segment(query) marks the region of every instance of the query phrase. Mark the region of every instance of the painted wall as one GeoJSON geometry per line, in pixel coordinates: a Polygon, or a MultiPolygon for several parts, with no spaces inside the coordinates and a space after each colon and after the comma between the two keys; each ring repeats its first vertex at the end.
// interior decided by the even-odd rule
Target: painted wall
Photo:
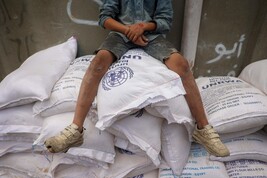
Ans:
{"type": "MultiPolygon", "coordinates": [[[[195,77],[201,76],[222,75],[231,75],[235,76],[239,74],[242,68],[251,62],[265,58],[267,58],[267,0],[173,0],[174,12],[174,21],[172,30],[167,37],[187,57],[195,64],[193,69],[195,77]],[[187,44],[181,43],[183,34],[183,39],[187,44]]],[[[97,48],[107,35],[108,31],[97,26],[98,14],[98,10],[101,0],[0,0],[0,81],[11,72],[20,66],[23,61],[28,57],[38,51],[67,40],[69,37],[74,36],[78,39],[78,56],[92,53],[97,48]]]]}
{"type": "Polygon", "coordinates": [[[238,76],[243,68],[250,63],[259,60],[267,58],[267,0],[205,0],[203,2],[197,45],[197,48],[195,57],[194,76],[204,76],[223,75],[238,76]]]}
{"type": "MultiPolygon", "coordinates": [[[[0,81],[8,74],[20,66],[22,62],[35,52],[60,43],[72,36],[78,37],[78,56],[92,53],[106,37],[108,31],[97,26],[99,7],[101,0],[0,0],[0,81]]],[[[175,20],[173,24],[173,28],[168,37],[177,47],[179,49],[180,45],[182,30],[184,4],[184,0],[177,0],[173,3],[175,12],[174,15],[175,20]]]]}

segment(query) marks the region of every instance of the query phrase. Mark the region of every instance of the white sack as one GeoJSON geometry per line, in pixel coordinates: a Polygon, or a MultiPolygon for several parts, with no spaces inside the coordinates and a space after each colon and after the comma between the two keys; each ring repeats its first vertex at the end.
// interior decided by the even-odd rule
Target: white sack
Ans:
{"type": "Polygon", "coordinates": [[[6,134],[0,134],[0,141],[12,141],[23,142],[27,142],[32,144],[34,140],[36,140],[40,134],[41,133],[8,133],[6,134]]]}
{"type": "Polygon", "coordinates": [[[131,143],[138,146],[140,148],[148,155],[156,166],[159,166],[160,162],[161,138],[161,128],[163,119],[161,118],[156,117],[149,114],[144,110],[143,109],[139,111],[138,112],[121,119],[115,122],[111,127],[119,132],[123,133],[130,142],[131,143]]]}
{"type": "Polygon", "coordinates": [[[20,67],[8,75],[1,81],[0,86],[0,108],[3,108],[21,105],[31,103],[35,101],[42,101],[46,99],[50,96],[52,89],[57,80],[62,76],[71,62],[75,59],[77,52],[77,42],[75,38],[72,37],[63,43],[46,49],[38,52],[34,54],[24,61],[20,67]]]}
{"type": "Polygon", "coordinates": [[[33,106],[33,104],[26,104],[28,105],[24,105],[13,107],[8,108],[1,110],[0,111],[0,133],[2,134],[21,133],[26,133],[39,134],[41,131],[43,120],[34,118],[32,110],[33,106]]]}
{"type": "Polygon", "coordinates": [[[215,178],[213,177],[220,178],[229,178],[228,174],[227,174],[225,166],[223,163],[216,161],[210,161],[209,158],[207,151],[201,145],[193,143],[191,147],[189,159],[183,171],[181,176],[175,175],[171,169],[161,168],[159,170],[159,177],[157,178],[178,178],[176,177],[183,178],[189,178],[187,177],[194,178],[215,178]]]}
{"type": "Polygon", "coordinates": [[[184,96],[177,96],[177,97],[151,104],[146,107],[145,108],[147,112],[158,117],[162,117],[166,119],[167,120],[169,124],[173,123],[184,124],[189,134],[188,136],[190,141],[192,140],[192,133],[195,127],[195,121],[192,115],[184,96]]]}
{"type": "Polygon", "coordinates": [[[184,125],[179,124],[175,123],[169,124],[165,121],[162,126],[162,138],[161,136],[162,144],[162,148],[161,152],[163,156],[164,159],[168,165],[176,175],[181,175],[183,169],[187,163],[189,158],[191,143],[188,138],[188,133],[184,125]]]}
{"type": "Polygon", "coordinates": [[[136,155],[142,156],[146,154],[147,153],[138,146],[131,143],[128,139],[124,139],[117,137],[115,137],[114,142],[114,143],[117,148],[121,148],[121,149],[129,151],[135,154],[136,155]]]}
{"type": "Polygon", "coordinates": [[[157,178],[158,176],[158,174],[159,170],[157,169],[154,170],[147,173],[142,174],[134,176],[135,177],[130,177],[128,176],[124,178],[157,178]]]}
{"type": "MultiPolygon", "coordinates": [[[[66,153],[72,156],[81,157],[87,158],[109,163],[113,163],[115,155],[114,144],[114,137],[110,134],[105,131],[101,131],[96,128],[90,119],[86,118],[84,125],[85,129],[84,134],[84,142],[81,146],[77,147],[71,147],[66,153]]],[[[43,123],[41,135],[34,141],[33,146],[37,148],[44,146],[44,141],[48,138],[57,134],[61,131],[67,126],[72,123],[74,112],[67,112],[69,113],[64,113],[52,116],[45,118],[43,123]]]]}
{"type": "Polygon", "coordinates": [[[116,152],[115,162],[113,164],[112,163],[108,169],[96,169],[95,173],[97,178],[121,178],[137,176],[138,175],[149,172],[157,168],[155,166],[152,162],[149,157],[145,156],[139,156],[135,155],[132,153],[121,149],[117,149],[116,152]]]}
{"type": "Polygon", "coordinates": [[[17,153],[15,154],[8,154],[1,157],[0,158],[0,170],[5,170],[7,176],[8,175],[14,175],[18,177],[22,177],[24,178],[24,176],[28,178],[30,177],[39,178],[51,178],[52,176],[49,171],[50,163],[46,158],[44,155],[29,153],[17,153]]]}
{"type": "Polygon", "coordinates": [[[96,172],[95,171],[96,170],[106,169],[109,167],[108,164],[109,163],[106,163],[91,159],[92,160],[87,159],[84,157],[70,156],[69,154],[63,153],[58,153],[52,154],[54,153],[50,153],[44,156],[46,156],[46,157],[51,163],[49,170],[50,173],[56,178],[57,178],[57,175],[63,174],[63,175],[72,170],[75,171],[75,169],[64,170],[62,169],[70,167],[75,168],[76,166],[77,170],[79,167],[81,171],[85,169],[82,168],[86,167],[87,168],[86,172],[73,172],[69,175],[75,175],[74,177],[85,174],[91,175],[87,177],[93,178],[92,173],[96,172]],[[92,170],[90,169],[94,170],[94,171],[90,171],[92,170]]]}
{"type": "Polygon", "coordinates": [[[228,133],[240,131],[261,126],[265,125],[267,122],[267,96],[263,94],[260,90],[254,87],[238,78],[227,76],[219,76],[217,77],[204,77],[196,79],[197,84],[199,88],[203,101],[204,106],[206,111],[209,123],[214,126],[215,130],[219,133],[228,133]]]}
{"type": "Polygon", "coordinates": [[[232,139],[234,138],[243,136],[251,134],[256,132],[262,129],[263,127],[264,126],[260,126],[252,128],[241,130],[242,131],[233,132],[229,133],[221,134],[220,135],[221,140],[225,140],[232,139]]]}
{"type": "Polygon", "coordinates": [[[150,56],[140,49],[135,49],[129,51],[119,60],[110,67],[108,71],[102,79],[98,89],[97,104],[99,116],[99,120],[95,126],[102,130],[111,125],[117,120],[122,118],[131,113],[143,108],[149,104],[154,103],[172,98],[176,96],[183,95],[185,94],[181,79],[178,74],[170,70],[160,61],[150,56]]]}
{"type": "Polygon", "coordinates": [[[224,162],[226,161],[230,161],[242,159],[247,159],[258,160],[262,161],[267,162],[267,149],[266,151],[267,145],[267,133],[261,130],[257,132],[249,135],[248,135],[231,139],[227,140],[224,141],[224,143],[228,148],[230,152],[230,156],[224,157],[216,157],[212,155],[210,157],[211,160],[215,160],[224,162]]]}
{"type": "Polygon", "coordinates": [[[267,176],[267,163],[255,160],[238,160],[234,161],[226,162],[225,164],[227,172],[228,172],[229,178],[266,178],[267,176]]]}
{"type": "Polygon", "coordinates": [[[30,152],[32,149],[32,142],[28,142],[14,141],[0,141],[0,157],[8,153],[12,153],[25,152],[30,152]]]}
{"type": "MultiPolygon", "coordinates": [[[[80,160],[73,158],[67,158],[67,154],[63,153],[55,153],[57,154],[46,153],[38,154],[40,153],[20,152],[22,153],[7,154],[0,158],[0,177],[13,178],[58,178],[64,175],[62,178],[68,173],[69,176],[73,176],[71,178],[83,175],[90,175],[90,168],[97,167],[101,166],[95,162],[88,162],[80,159],[80,160]],[[62,170],[63,167],[69,170],[62,170]],[[84,169],[77,169],[82,168],[84,169]],[[81,172],[74,172],[79,171],[81,172]]],[[[91,175],[87,177],[93,178],[91,175]]],[[[105,165],[106,170],[108,165],[105,165]]]]}
{"type": "Polygon", "coordinates": [[[259,89],[267,95],[267,82],[266,78],[267,74],[267,59],[265,59],[263,60],[257,61],[252,63],[248,65],[243,69],[238,77],[254,86],[259,89]]]}
{"type": "Polygon", "coordinates": [[[92,173],[91,169],[93,168],[86,166],[84,166],[76,164],[60,164],[54,172],[54,178],[98,178],[92,173]]]}
{"type": "Polygon", "coordinates": [[[74,60],[74,61],[70,63],[70,65],[67,70],[62,77],[58,80],[54,86],[50,97],[47,99],[43,101],[37,101],[33,107],[33,111],[36,116],[46,117],[67,112],[71,112],[75,111],[76,102],[78,97],[79,92],[81,83],[84,75],[87,69],[90,64],[93,57],[93,55],[88,55],[80,57],[79,57],[74,60]]]}

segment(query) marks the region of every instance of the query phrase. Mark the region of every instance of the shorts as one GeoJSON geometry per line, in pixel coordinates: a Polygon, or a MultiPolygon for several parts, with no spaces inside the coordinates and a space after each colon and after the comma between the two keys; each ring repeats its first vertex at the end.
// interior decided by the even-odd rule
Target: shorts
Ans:
{"type": "Polygon", "coordinates": [[[100,50],[107,50],[111,52],[116,58],[116,60],[121,58],[128,50],[135,48],[139,48],[143,49],[146,53],[155,58],[163,62],[164,62],[165,59],[169,58],[172,53],[179,53],[172,43],[171,43],[165,39],[162,35],[160,35],[153,40],[149,42],[147,46],[140,46],[135,44],[130,41],[129,42],[125,42],[124,40],[119,34],[115,33],[109,33],[109,34],[105,40],[101,45],[96,52],[100,50]]]}

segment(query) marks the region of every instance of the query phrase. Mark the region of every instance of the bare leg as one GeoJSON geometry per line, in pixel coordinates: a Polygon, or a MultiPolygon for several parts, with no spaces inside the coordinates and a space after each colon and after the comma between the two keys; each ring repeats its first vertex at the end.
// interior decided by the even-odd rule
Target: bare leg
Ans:
{"type": "Polygon", "coordinates": [[[186,93],[185,98],[191,111],[192,115],[195,119],[197,123],[197,127],[194,131],[193,136],[196,142],[202,144],[207,150],[211,154],[222,157],[223,156],[227,156],[230,154],[228,148],[222,143],[218,134],[208,122],[202,101],[201,96],[199,91],[192,73],[190,70],[189,65],[187,61],[184,57],[177,53],[173,53],[170,58],[165,61],[166,66],[171,70],[179,74],[182,80],[186,93]]]}
{"type": "Polygon", "coordinates": [[[208,125],[208,121],[205,113],[201,97],[199,91],[192,73],[189,67],[189,65],[186,59],[178,53],[173,53],[170,57],[170,58],[165,61],[166,66],[171,70],[177,73],[181,77],[186,93],[185,98],[191,111],[192,115],[195,119],[197,123],[198,128],[201,129],[205,126],[208,125]]]}
{"type": "Polygon", "coordinates": [[[92,61],[83,78],[80,89],[78,99],[76,106],[75,115],[74,113],[73,123],[68,126],[58,134],[45,140],[44,144],[49,151],[53,153],[59,152],[63,152],[67,151],[71,147],[78,146],[83,143],[83,137],[84,133],[83,130],[83,126],[86,116],[89,111],[93,101],[96,96],[99,84],[102,78],[107,71],[109,67],[112,63],[114,58],[112,54],[108,51],[104,50],[100,50],[92,61]]]}
{"type": "Polygon", "coordinates": [[[86,116],[89,111],[93,101],[97,93],[98,87],[101,80],[104,75],[107,71],[109,67],[112,63],[114,58],[113,54],[108,51],[104,50],[100,50],[95,57],[86,72],[83,78],[80,89],[78,98],[74,117],[73,122],[75,124],[78,126],[80,131],[82,130],[83,126],[86,116]]]}

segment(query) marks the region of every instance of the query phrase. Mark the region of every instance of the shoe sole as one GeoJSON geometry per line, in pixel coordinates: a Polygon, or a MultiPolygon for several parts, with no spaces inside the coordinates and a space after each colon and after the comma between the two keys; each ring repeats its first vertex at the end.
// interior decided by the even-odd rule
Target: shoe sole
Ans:
{"type": "Polygon", "coordinates": [[[66,153],[71,147],[81,146],[79,145],[83,144],[83,140],[81,140],[76,142],[75,142],[66,148],[62,150],[58,151],[54,151],[53,147],[51,145],[51,148],[49,148],[46,146],[47,149],[52,153],[57,153],[62,152],[66,153]],[[52,149],[52,151],[51,151],[48,149],[52,149]]]}
{"type": "Polygon", "coordinates": [[[83,140],[76,142],[67,148],[62,151],[62,152],[66,153],[71,147],[76,147],[77,145],[77,147],[83,144],[83,140]]]}

